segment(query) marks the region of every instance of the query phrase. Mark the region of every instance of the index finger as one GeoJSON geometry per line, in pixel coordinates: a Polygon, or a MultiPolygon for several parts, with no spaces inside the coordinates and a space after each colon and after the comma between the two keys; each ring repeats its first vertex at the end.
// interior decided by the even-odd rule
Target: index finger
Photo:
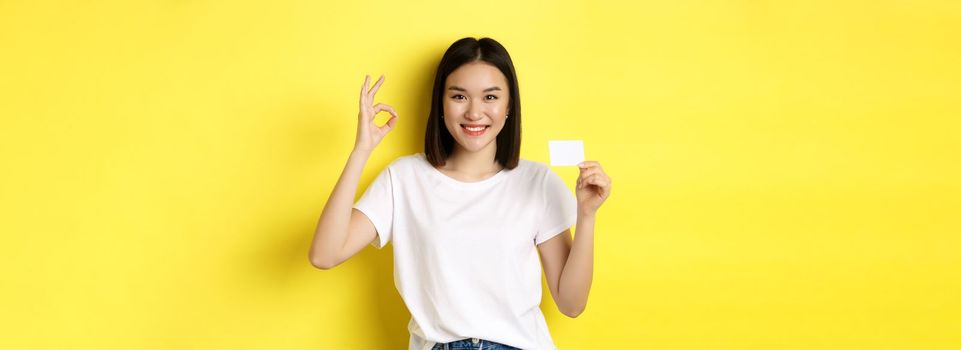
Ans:
{"type": "Polygon", "coordinates": [[[374,96],[384,81],[386,77],[382,74],[381,76],[370,90],[369,95],[370,99],[373,99],[374,96]]]}
{"type": "Polygon", "coordinates": [[[596,161],[585,161],[580,163],[577,165],[581,168],[598,167],[600,167],[600,163],[596,161]]]}
{"type": "Polygon", "coordinates": [[[369,75],[366,75],[365,78],[364,82],[361,87],[360,96],[362,100],[366,95],[368,89],[367,89],[370,79],[369,75]]]}

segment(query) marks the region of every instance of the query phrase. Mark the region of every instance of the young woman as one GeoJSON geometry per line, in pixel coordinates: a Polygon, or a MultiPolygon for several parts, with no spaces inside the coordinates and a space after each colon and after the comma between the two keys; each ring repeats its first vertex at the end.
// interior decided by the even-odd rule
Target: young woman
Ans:
{"type": "Polygon", "coordinates": [[[314,266],[327,270],[347,260],[369,244],[379,249],[392,239],[395,285],[412,316],[408,326],[411,350],[450,349],[556,349],[539,306],[541,298],[541,275],[538,254],[554,300],[563,314],[574,318],[585,309],[592,280],[595,213],[611,192],[611,181],[597,162],[588,161],[581,164],[574,198],[560,177],[545,164],[519,159],[521,115],[518,85],[513,64],[505,48],[493,39],[464,38],[453,43],[445,53],[436,72],[423,152],[398,158],[379,174],[357,202],[353,203],[362,170],[372,151],[396,124],[399,117],[393,107],[372,101],[384,81],[383,75],[368,91],[371,77],[367,76],[360,92],[360,108],[355,147],[319,219],[309,257],[314,266]],[[392,115],[384,126],[374,124],[374,115],[385,111],[392,115]],[[576,239],[572,239],[570,228],[576,224],[576,239]]]}

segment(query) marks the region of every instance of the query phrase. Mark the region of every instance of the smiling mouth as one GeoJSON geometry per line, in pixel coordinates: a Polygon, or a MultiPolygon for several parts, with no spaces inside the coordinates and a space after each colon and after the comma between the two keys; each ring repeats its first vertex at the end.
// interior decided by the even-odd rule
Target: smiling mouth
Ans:
{"type": "Polygon", "coordinates": [[[487,129],[489,129],[491,125],[469,125],[461,124],[461,128],[465,131],[465,133],[471,136],[479,136],[485,133],[487,129]]]}

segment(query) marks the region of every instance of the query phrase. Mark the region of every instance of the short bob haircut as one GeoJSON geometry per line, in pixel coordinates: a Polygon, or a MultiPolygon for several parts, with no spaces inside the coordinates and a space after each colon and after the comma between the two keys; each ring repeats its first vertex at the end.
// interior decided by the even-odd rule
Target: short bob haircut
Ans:
{"type": "Polygon", "coordinates": [[[506,78],[508,84],[509,96],[508,117],[504,127],[496,137],[496,151],[495,160],[506,169],[513,169],[518,165],[521,140],[521,111],[518,85],[513,63],[506,49],[494,39],[466,37],[456,41],[446,51],[439,64],[433,85],[431,106],[425,132],[425,154],[428,161],[435,167],[445,165],[448,157],[452,154],[455,141],[441,118],[443,111],[444,90],[447,77],[455,70],[465,64],[478,61],[489,63],[499,69],[506,78]]]}

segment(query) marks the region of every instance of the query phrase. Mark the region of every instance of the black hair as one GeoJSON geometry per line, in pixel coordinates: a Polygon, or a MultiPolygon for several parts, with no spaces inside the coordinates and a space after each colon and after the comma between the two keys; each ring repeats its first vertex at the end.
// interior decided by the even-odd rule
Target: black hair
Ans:
{"type": "Polygon", "coordinates": [[[496,138],[496,151],[495,160],[508,170],[518,166],[521,141],[521,112],[518,85],[513,63],[506,49],[499,43],[493,39],[485,37],[480,39],[466,37],[456,41],[447,49],[438,66],[432,91],[431,107],[426,127],[424,151],[427,159],[434,167],[445,165],[448,157],[452,154],[455,141],[441,118],[443,114],[443,99],[446,80],[451,73],[464,64],[479,61],[488,63],[499,69],[507,79],[509,94],[508,116],[505,125],[496,138]]]}

